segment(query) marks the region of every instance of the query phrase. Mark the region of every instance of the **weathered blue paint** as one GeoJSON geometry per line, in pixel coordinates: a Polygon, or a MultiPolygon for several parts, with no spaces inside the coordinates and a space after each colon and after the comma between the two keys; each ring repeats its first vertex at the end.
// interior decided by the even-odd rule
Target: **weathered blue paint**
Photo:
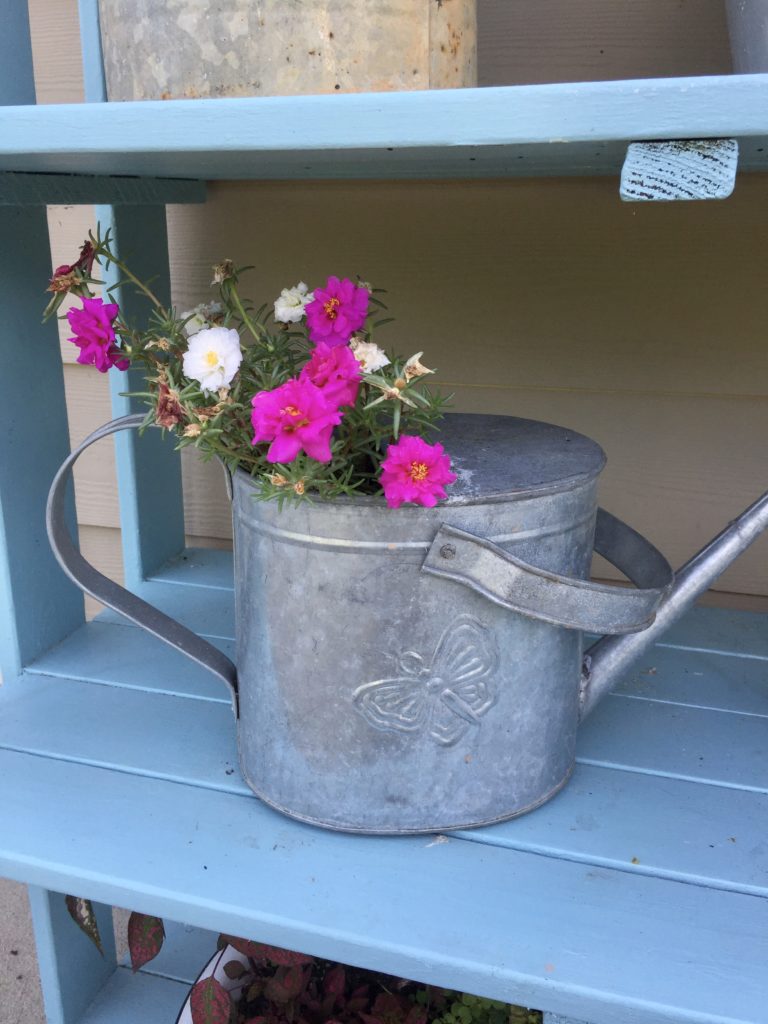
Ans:
{"type": "Polygon", "coordinates": [[[586,1022],[574,1019],[576,1018],[567,1017],[557,1014],[543,1013],[543,1024],[586,1024],[586,1022]]]}
{"type": "Polygon", "coordinates": [[[78,0],[78,6],[85,98],[86,102],[96,103],[106,101],[107,97],[99,25],[98,0],[78,0]]]}
{"type": "MultiPolygon", "coordinates": [[[[51,273],[47,223],[44,207],[22,209],[0,208],[0,250],[4,255],[4,269],[0,277],[0,308],[2,315],[0,334],[0,359],[7,384],[4,395],[3,428],[0,432],[0,669],[7,678],[18,672],[22,666],[74,630],[83,621],[83,603],[76,590],[60,572],[46,540],[44,518],[46,494],[61,458],[68,453],[68,431],[58,337],[55,321],[41,326],[40,319],[44,285],[51,273]]],[[[74,507],[70,505],[70,526],[74,527],[74,507]]]]}
{"type": "Polygon", "coordinates": [[[36,102],[33,64],[27,0],[5,0],[2,13],[2,30],[0,34],[0,103],[9,105],[20,104],[32,104],[36,102]]]}
{"type": "Polygon", "coordinates": [[[616,173],[622,165],[629,141],[723,137],[738,138],[743,171],[768,168],[768,75],[733,76],[501,87],[459,90],[296,97],[276,97],[52,106],[1,111],[0,168],[10,170],[231,179],[302,178],[364,178],[513,176],[616,173]],[[86,150],[79,143],[83,137],[90,139],[86,150]]]}
{"type": "Polygon", "coordinates": [[[205,201],[206,191],[204,182],[170,179],[115,177],[103,177],[84,175],[29,174],[17,172],[0,172],[0,205],[19,206],[49,204],[74,204],[113,203],[123,205],[143,205],[173,203],[201,203],[205,201]]]}
{"type": "Polygon", "coordinates": [[[662,201],[724,199],[732,194],[735,184],[738,159],[738,142],[734,139],[706,139],[702,140],[678,140],[663,142],[636,142],[629,145],[620,180],[620,197],[626,201],[662,201]]]}
{"type": "Polygon", "coordinates": [[[116,968],[115,942],[112,922],[111,907],[99,903],[94,906],[104,953],[103,958],[89,939],[74,924],[67,911],[63,895],[32,885],[29,889],[29,900],[36,941],[37,957],[46,1015],[47,1024],[80,1024],[85,1010],[116,968]]]}
{"type": "MultiPolygon", "coordinates": [[[[0,839],[2,871],[46,884],[86,882],[93,897],[257,937],[352,962],[567,1013],[601,1024],[656,1024],[660,1021],[760,1021],[764,1006],[760,958],[766,956],[765,898],[711,888],[705,880],[680,882],[645,874],[631,860],[638,853],[627,844],[625,864],[621,867],[493,846],[479,839],[366,839],[334,836],[291,823],[261,807],[253,798],[145,776],[6,750],[0,754],[0,789],[10,824],[0,839]],[[78,809],[92,824],[86,836],[68,827],[71,809],[45,797],[55,773],[56,783],[77,796],[78,809]],[[121,843],[111,835],[116,806],[120,808],[121,843]],[[637,935],[653,934],[638,956],[637,935]],[[142,855],[146,842],[152,843],[153,856],[142,855]],[[42,801],[32,813],[29,800],[42,801]]],[[[624,795],[625,817],[643,813],[650,840],[666,827],[648,799],[638,806],[624,795]]],[[[562,837],[567,844],[569,829],[588,830],[592,805],[586,795],[566,813],[562,837]]],[[[701,819],[684,844],[714,843],[714,826],[701,819]]],[[[166,735],[166,756],[172,760],[180,742],[193,745],[182,724],[166,735]]],[[[733,838],[749,844],[756,822],[745,821],[733,838]]],[[[728,801],[719,787],[707,787],[712,806],[728,801]]],[[[593,829],[606,828],[595,816],[593,829]]]]}
{"type": "MultiPolygon", "coordinates": [[[[524,819],[461,835],[491,845],[528,850],[622,869],[636,856],[635,871],[749,893],[768,894],[768,854],[717,837],[737,835],[744,821],[768,820],[768,785],[763,778],[759,739],[768,717],[759,711],[743,713],[743,696],[737,692],[730,698],[730,680],[721,680],[722,709],[715,715],[690,706],[685,690],[673,687],[657,705],[656,736],[634,728],[638,702],[616,698],[613,718],[603,726],[617,731],[619,754],[611,760],[600,757],[600,740],[589,736],[579,745],[577,770],[569,786],[579,795],[572,800],[557,799],[524,819]],[[743,759],[750,770],[742,784],[734,784],[729,751],[722,743],[712,747],[706,735],[707,718],[720,722],[745,719],[752,723],[752,743],[757,752],[743,759]],[[690,761],[697,762],[705,748],[709,783],[730,786],[729,798],[715,801],[708,784],[691,786],[690,761]],[[651,807],[665,828],[649,831],[647,813],[627,814],[627,807],[651,807]],[[707,821],[708,843],[690,844],[687,837],[698,833],[707,821]],[[658,772],[637,770],[650,755],[657,755],[658,772]],[[679,721],[685,725],[690,751],[680,749],[679,721]],[[575,816],[593,825],[573,830],[575,816]]],[[[237,771],[232,772],[236,752],[227,699],[218,700],[193,665],[189,673],[177,655],[134,629],[91,623],[28,671],[43,674],[33,687],[9,696],[0,725],[0,741],[49,757],[81,760],[186,782],[190,785],[245,794],[249,791],[237,771]],[[88,730],[78,723],[79,708],[87,702],[103,730],[88,730]],[[187,738],[183,748],[160,753],[175,728],[187,738]]],[[[698,675],[703,655],[694,655],[677,668],[681,676],[698,675]]],[[[729,726],[729,741],[744,744],[745,732],[729,726]]],[[[659,664],[672,652],[659,650],[659,664]]],[[[749,690],[747,681],[735,690],[749,690]]]]}
{"type": "MultiPolygon", "coordinates": [[[[136,587],[148,575],[184,548],[184,526],[180,460],[172,439],[154,430],[142,437],[126,432],[115,438],[115,446],[125,579],[129,588],[136,587]]],[[[152,291],[166,307],[170,306],[170,286],[165,208],[161,206],[111,207],[98,206],[95,213],[102,232],[111,226],[118,253],[125,253],[133,272],[142,280],[152,280],[152,291]]],[[[124,397],[124,392],[146,390],[141,371],[121,372],[113,369],[110,373],[110,388],[114,416],[147,410],[141,401],[124,397]]],[[[127,322],[146,323],[153,304],[127,282],[114,293],[127,322]]],[[[103,276],[108,283],[117,283],[120,271],[113,265],[103,276]]]]}
{"type": "MultiPolygon", "coordinates": [[[[0,871],[51,889],[79,887],[95,898],[216,929],[225,929],[351,962],[537,1006],[596,1024],[765,1023],[765,979],[760,966],[768,952],[768,862],[760,838],[768,810],[763,754],[766,717],[760,687],[768,661],[766,616],[698,609],[679,625],[673,646],[656,647],[646,661],[663,679],[666,689],[641,700],[642,668],[624,696],[609,697],[582,732],[577,770],[567,792],[520,820],[443,839],[379,839],[333,835],[282,819],[248,795],[236,769],[231,712],[182,659],[133,627],[90,623],[0,695],[0,801],[5,823],[0,835],[0,871]],[[86,836],[71,829],[71,807],[58,805],[61,788],[76,796],[78,815],[92,823],[86,836]],[[700,680],[709,705],[699,707],[690,680],[700,680]],[[119,807],[122,843],[114,843],[115,807],[119,807]],[[639,934],[654,936],[637,955],[639,934]],[[147,841],[165,857],[143,854],[147,841]]],[[[226,615],[230,596],[207,565],[211,587],[197,584],[195,557],[162,574],[172,582],[144,583],[147,598],[159,603],[155,588],[183,619],[187,600],[226,615]]],[[[115,1020],[131,1003],[130,989],[113,982],[115,1020]]]]}
{"type": "MultiPolygon", "coordinates": [[[[142,441],[134,437],[120,436],[115,441],[125,580],[128,587],[137,587],[146,576],[180,551],[185,546],[180,462],[171,442],[153,433],[142,441]]],[[[145,206],[98,205],[95,212],[102,230],[112,229],[118,254],[123,253],[140,279],[152,281],[153,291],[165,306],[170,306],[170,285],[165,207],[156,204],[171,201],[167,197],[145,200],[145,206]]],[[[86,112],[97,116],[103,108],[106,94],[99,29],[98,0],[78,0],[85,86],[86,112]]],[[[121,415],[142,408],[140,402],[122,396],[123,391],[145,390],[141,372],[129,371],[126,375],[114,370],[110,373],[110,389],[114,414],[121,415]]],[[[152,305],[129,284],[114,293],[124,317],[143,322],[152,305]]],[[[120,277],[115,267],[105,273],[105,281],[114,284],[120,277]]],[[[192,199],[199,202],[199,191],[193,187],[192,199]]],[[[113,202],[121,202],[118,196],[112,196],[113,202]]]]}

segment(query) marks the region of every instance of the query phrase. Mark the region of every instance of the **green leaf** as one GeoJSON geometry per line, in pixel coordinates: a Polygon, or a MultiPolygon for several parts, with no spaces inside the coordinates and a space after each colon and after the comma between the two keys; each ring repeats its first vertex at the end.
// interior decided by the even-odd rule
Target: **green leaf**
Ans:
{"type": "Polygon", "coordinates": [[[396,441],[398,437],[401,415],[401,406],[399,402],[396,402],[393,414],[393,432],[394,438],[396,441]]]}
{"type": "Polygon", "coordinates": [[[65,902],[68,912],[77,925],[89,938],[103,956],[103,949],[97,922],[92,902],[88,899],[66,895],[65,902]]]}

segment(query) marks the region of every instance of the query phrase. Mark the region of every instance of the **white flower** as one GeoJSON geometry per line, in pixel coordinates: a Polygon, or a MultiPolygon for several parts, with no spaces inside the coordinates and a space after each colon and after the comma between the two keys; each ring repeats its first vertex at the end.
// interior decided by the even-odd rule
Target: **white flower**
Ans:
{"type": "Polygon", "coordinates": [[[183,358],[183,370],[186,377],[199,381],[202,390],[212,392],[229,385],[236,373],[242,360],[239,336],[237,330],[221,327],[202,329],[190,339],[188,349],[183,358]]]}
{"type": "Polygon", "coordinates": [[[314,294],[308,291],[308,286],[303,282],[299,282],[295,287],[282,289],[280,295],[274,304],[274,319],[279,322],[286,323],[297,323],[303,318],[306,306],[314,300],[314,294]]]}
{"type": "Polygon", "coordinates": [[[364,373],[373,373],[389,364],[389,360],[381,348],[373,342],[367,342],[358,340],[353,337],[350,347],[357,361],[359,362],[364,373]]]}
{"type": "Polygon", "coordinates": [[[222,319],[224,311],[221,303],[213,301],[209,303],[202,303],[181,314],[182,319],[190,318],[184,325],[185,334],[190,337],[207,327],[218,322],[222,319]]]}

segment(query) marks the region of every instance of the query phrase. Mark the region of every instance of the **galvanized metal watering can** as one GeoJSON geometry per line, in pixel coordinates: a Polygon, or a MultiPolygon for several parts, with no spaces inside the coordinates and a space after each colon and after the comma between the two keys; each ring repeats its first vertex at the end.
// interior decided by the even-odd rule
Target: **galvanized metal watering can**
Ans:
{"type": "Polygon", "coordinates": [[[636,532],[596,506],[596,486],[606,456],[594,441],[561,427],[506,416],[447,416],[441,438],[459,476],[447,501],[434,508],[387,509],[382,498],[362,497],[289,506],[254,501],[251,477],[239,471],[233,481],[238,668],[213,646],[95,571],[77,552],[63,522],[64,489],[75,459],[93,441],[144,421],[140,414],[115,420],[92,435],[65,462],[51,487],[47,523],[53,549],[64,570],[84,590],[210,669],[230,687],[237,716],[242,774],[256,794],[292,817],[339,830],[379,833],[431,832],[488,824],[530,811],[554,795],[571,775],[578,723],[621,678],[624,671],[768,525],[768,493],[754,504],[674,576],[665,558],[636,532]],[[637,589],[595,584],[587,579],[594,549],[624,572],[637,589]],[[607,635],[583,655],[584,631],[607,635]]]}

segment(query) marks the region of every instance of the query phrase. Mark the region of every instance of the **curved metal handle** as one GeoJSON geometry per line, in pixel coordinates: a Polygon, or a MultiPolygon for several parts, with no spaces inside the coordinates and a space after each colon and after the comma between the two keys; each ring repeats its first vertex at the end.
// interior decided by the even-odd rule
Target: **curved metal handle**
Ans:
{"type": "Polygon", "coordinates": [[[650,542],[603,509],[598,509],[594,549],[623,572],[639,588],[633,590],[560,575],[533,566],[509,554],[492,542],[444,524],[437,533],[422,566],[423,571],[462,583],[496,603],[526,616],[560,626],[603,634],[617,634],[641,631],[652,623],[658,606],[672,585],[674,575],[668,562],[650,542]]]}
{"type": "Polygon", "coordinates": [[[190,630],[99,572],[82,556],[74,544],[66,526],[64,511],[66,487],[74,464],[80,455],[93,443],[123,429],[140,427],[145,422],[145,415],[140,413],[121,417],[106,424],[87,437],[78,448],[73,451],[59,469],[50,488],[46,510],[46,523],[49,540],[54,554],[65,573],[84,591],[184,654],[219,677],[230,690],[235,714],[238,713],[236,666],[222,652],[190,630]]]}

